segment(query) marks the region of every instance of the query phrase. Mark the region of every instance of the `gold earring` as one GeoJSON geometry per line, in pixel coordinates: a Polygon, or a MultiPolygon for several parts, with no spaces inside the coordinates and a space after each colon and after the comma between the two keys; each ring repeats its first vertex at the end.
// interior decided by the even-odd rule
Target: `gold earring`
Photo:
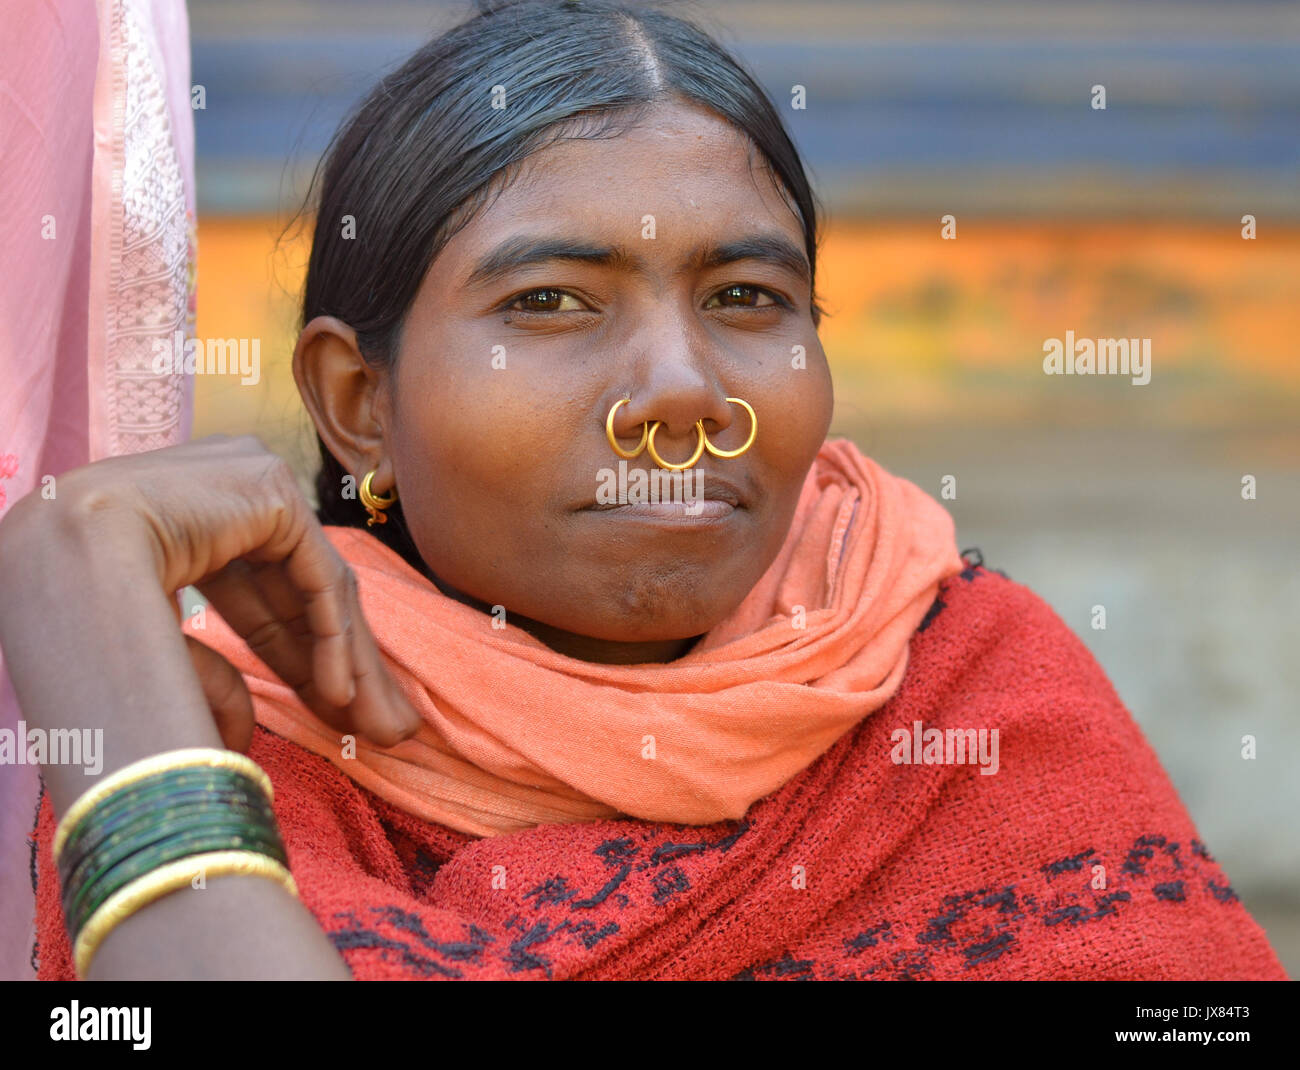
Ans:
{"type": "Polygon", "coordinates": [[[733,458],[741,455],[749,449],[755,440],[757,427],[756,420],[756,415],[752,407],[742,399],[730,397],[725,401],[740,405],[748,412],[751,422],[751,430],[747,439],[742,446],[734,450],[722,450],[716,447],[705,437],[705,446],[712,455],[723,458],[733,458]]]}
{"type": "Polygon", "coordinates": [[[634,459],[645,449],[648,439],[648,425],[643,422],[642,436],[637,448],[631,452],[626,451],[619,446],[613,426],[616,413],[620,406],[629,403],[630,399],[624,397],[614,404],[607,417],[606,426],[607,438],[613,450],[621,457],[625,459],[634,459]]]}
{"type": "Polygon", "coordinates": [[[368,528],[378,523],[386,523],[388,518],[384,510],[390,507],[398,501],[396,489],[387,497],[378,497],[371,491],[371,482],[378,469],[375,469],[366,474],[360,486],[360,500],[370,514],[367,524],[368,528]]]}
{"type": "Polygon", "coordinates": [[[707,440],[701,419],[696,421],[696,427],[699,437],[695,451],[689,459],[683,464],[674,464],[664,461],[657,453],[654,443],[654,437],[662,422],[656,420],[650,428],[647,439],[646,446],[652,459],[660,468],[675,471],[680,471],[692,467],[702,456],[707,440]]]}

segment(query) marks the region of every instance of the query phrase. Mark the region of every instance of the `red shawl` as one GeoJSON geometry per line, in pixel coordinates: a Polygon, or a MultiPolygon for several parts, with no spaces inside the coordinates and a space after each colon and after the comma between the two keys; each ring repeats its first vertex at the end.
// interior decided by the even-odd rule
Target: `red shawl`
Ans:
{"type": "MultiPolygon", "coordinates": [[[[895,695],[793,779],[752,806],[741,820],[694,827],[628,819],[552,825],[481,839],[409,816],[350,780],[329,762],[259,727],[250,753],[274,781],[276,811],[300,894],[358,978],[755,979],[1287,979],[1274,953],[1209,853],[1152,751],[1087,649],[1031,591],[981,567],[970,567],[946,582],[912,642],[908,672],[895,695]],[[1000,728],[999,772],[982,776],[978,764],[895,763],[897,729],[1000,728]]],[[[55,823],[47,798],[37,828],[39,976],[44,979],[73,978],[50,847],[55,823]]]]}

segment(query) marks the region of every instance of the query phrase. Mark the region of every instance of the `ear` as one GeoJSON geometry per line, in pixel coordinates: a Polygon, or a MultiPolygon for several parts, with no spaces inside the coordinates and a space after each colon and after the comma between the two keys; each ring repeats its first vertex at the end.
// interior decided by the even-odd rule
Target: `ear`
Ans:
{"type": "Polygon", "coordinates": [[[296,344],[292,363],[294,380],[321,439],[340,464],[359,481],[373,469],[378,469],[371,486],[375,493],[383,495],[394,483],[385,429],[389,416],[389,378],[385,370],[368,365],[360,352],[354,329],[334,316],[318,316],[305,326],[296,344]]]}

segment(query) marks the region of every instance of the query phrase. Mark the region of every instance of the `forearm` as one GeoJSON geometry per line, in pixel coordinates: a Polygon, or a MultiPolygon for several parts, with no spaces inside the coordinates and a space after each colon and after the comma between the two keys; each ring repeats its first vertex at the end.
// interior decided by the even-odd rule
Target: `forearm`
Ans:
{"type": "Polygon", "coordinates": [[[351,980],[348,968],[308,910],[274,882],[258,877],[228,876],[207,879],[203,889],[187,888],[163,897],[125,920],[108,935],[91,964],[88,980],[247,980],[351,980]]]}
{"type": "MultiPolygon", "coordinates": [[[[84,765],[46,765],[42,771],[56,816],[61,818],[73,801],[100,779],[142,757],[184,747],[222,746],[167,597],[149,560],[137,547],[119,547],[107,533],[42,504],[39,512],[4,530],[0,543],[0,639],[25,719],[34,727],[87,730],[102,739],[102,762],[92,775],[84,765]]],[[[305,907],[268,879],[229,876],[209,878],[204,888],[174,892],[141,909],[112,931],[94,958],[90,978],[348,978],[346,966],[305,907]]]]}
{"type": "Polygon", "coordinates": [[[139,555],[117,549],[107,537],[96,544],[96,532],[75,526],[51,508],[47,521],[27,524],[24,530],[7,529],[0,543],[0,644],[27,724],[46,730],[58,728],[93,732],[103,743],[94,769],[81,765],[45,764],[42,774],[57,816],[103,777],[147,755],[184,747],[223,745],[194,673],[168,599],[139,555]]]}

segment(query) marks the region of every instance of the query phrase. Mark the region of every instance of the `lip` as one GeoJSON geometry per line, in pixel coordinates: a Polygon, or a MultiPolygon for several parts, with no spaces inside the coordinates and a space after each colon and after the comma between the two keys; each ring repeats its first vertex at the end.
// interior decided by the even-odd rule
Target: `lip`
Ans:
{"type": "MultiPolygon", "coordinates": [[[[599,503],[589,501],[578,507],[578,511],[613,513],[629,516],[642,515],[656,517],[680,517],[687,520],[696,519],[719,519],[730,515],[734,510],[746,507],[746,500],[737,485],[729,480],[702,469],[703,493],[695,504],[703,511],[697,514],[688,514],[685,510],[685,503],[599,503]],[[725,510],[716,508],[719,504],[729,506],[725,510]]],[[[672,474],[655,468],[664,476],[672,474]]],[[[652,469],[643,469],[648,473],[652,469]]]]}
{"type": "Polygon", "coordinates": [[[703,498],[692,504],[681,502],[635,503],[593,506],[587,511],[599,513],[604,516],[662,522],[685,526],[714,523],[725,520],[734,514],[737,507],[726,500],[703,498]]]}

